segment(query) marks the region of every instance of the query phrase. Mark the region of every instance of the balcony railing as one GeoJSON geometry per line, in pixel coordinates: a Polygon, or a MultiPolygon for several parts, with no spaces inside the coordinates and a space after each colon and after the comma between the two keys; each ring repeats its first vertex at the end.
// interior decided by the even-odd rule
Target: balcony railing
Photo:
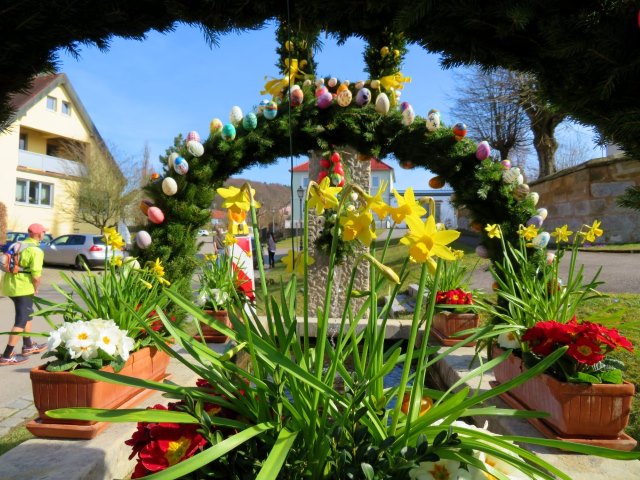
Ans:
{"type": "Polygon", "coordinates": [[[83,165],[77,162],[61,158],[32,152],[23,150],[19,150],[18,163],[19,166],[58,174],[74,176],[84,176],[84,169],[83,165]]]}

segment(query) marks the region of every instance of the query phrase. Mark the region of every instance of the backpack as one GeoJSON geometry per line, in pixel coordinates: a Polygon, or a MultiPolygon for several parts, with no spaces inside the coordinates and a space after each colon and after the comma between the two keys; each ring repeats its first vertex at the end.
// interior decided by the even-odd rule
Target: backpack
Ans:
{"type": "Polygon", "coordinates": [[[21,253],[29,248],[33,247],[36,245],[24,244],[21,242],[15,242],[9,246],[6,253],[0,254],[0,271],[6,273],[14,274],[21,273],[30,273],[21,267],[20,264],[21,253]]]}

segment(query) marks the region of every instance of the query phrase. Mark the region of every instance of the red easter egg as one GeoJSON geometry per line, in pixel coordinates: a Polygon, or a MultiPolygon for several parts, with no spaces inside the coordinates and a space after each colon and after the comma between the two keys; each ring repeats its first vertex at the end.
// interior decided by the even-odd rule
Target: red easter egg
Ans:
{"type": "Polygon", "coordinates": [[[444,186],[444,182],[442,178],[443,177],[437,176],[432,178],[431,178],[428,183],[431,188],[435,189],[439,189],[443,187],[444,186]]]}
{"type": "Polygon", "coordinates": [[[345,183],[345,180],[343,176],[340,182],[339,182],[337,186],[339,187],[343,187],[345,183]]]}
{"type": "Polygon", "coordinates": [[[334,163],[340,162],[341,160],[340,154],[337,152],[333,152],[331,156],[331,161],[334,163]]]}
{"type": "Polygon", "coordinates": [[[342,165],[343,164],[335,164],[333,169],[333,173],[338,173],[336,174],[344,175],[344,171],[342,165]]]}
{"type": "Polygon", "coordinates": [[[325,169],[329,168],[330,164],[329,160],[323,158],[320,160],[320,164],[321,168],[325,168],[325,169]]]}
{"type": "Polygon", "coordinates": [[[318,183],[320,183],[326,176],[327,178],[328,173],[326,170],[322,170],[324,171],[320,171],[318,175],[318,183]]]}
{"type": "Polygon", "coordinates": [[[400,162],[400,167],[404,169],[411,169],[415,167],[411,161],[406,161],[406,160],[400,162]]]}
{"type": "Polygon", "coordinates": [[[147,215],[150,221],[156,224],[161,224],[164,220],[164,215],[162,211],[157,207],[149,207],[148,212],[147,210],[147,215]]]}

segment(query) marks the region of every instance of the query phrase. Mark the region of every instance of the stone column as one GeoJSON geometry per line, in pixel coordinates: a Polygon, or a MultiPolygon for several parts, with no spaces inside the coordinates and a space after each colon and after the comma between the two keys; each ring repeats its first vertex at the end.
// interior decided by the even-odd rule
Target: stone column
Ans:
{"type": "MultiPolygon", "coordinates": [[[[309,244],[310,254],[316,262],[309,266],[309,293],[310,315],[315,317],[318,307],[324,307],[324,302],[328,273],[328,256],[320,250],[315,248],[315,242],[323,228],[325,217],[316,215],[315,210],[311,210],[309,217],[309,244]]],[[[348,258],[334,269],[332,297],[329,318],[341,318],[345,303],[345,292],[357,254],[352,257],[348,258]]],[[[342,163],[349,180],[361,186],[365,191],[369,191],[370,183],[371,164],[369,160],[364,161],[358,160],[358,153],[352,147],[341,147],[337,149],[342,158],[342,163]]],[[[362,262],[358,268],[354,288],[358,290],[366,290],[369,282],[369,262],[362,262]]],[[[311,181],[317,179],[320,169],[321,152],[315,151],[310,154],[309,177],[311,181]]],[[[362,305],[363,299],[350,302],[354,313],[362,305]]],[[[358,253],[368,250],[356,240],[354,241],[358,246],[357,251],[358,253]]]]}

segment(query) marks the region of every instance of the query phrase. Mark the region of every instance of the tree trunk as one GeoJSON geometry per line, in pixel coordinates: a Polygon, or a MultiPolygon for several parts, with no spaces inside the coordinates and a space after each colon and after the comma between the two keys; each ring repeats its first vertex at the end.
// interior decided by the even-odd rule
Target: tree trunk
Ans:
{"type": "Polygon", "coordinates": [[[533,141],[533,145],[537,153],[539,166],[539,178],[555,173],[557,171],[555,159],[555,154],[558,148],[558,143],[554,136],[555,129],[561,121],[566,117],[550,111],[546,109],[536,109],[526,108],[531,124],[531,129],[534,137],[533,141]]]}

